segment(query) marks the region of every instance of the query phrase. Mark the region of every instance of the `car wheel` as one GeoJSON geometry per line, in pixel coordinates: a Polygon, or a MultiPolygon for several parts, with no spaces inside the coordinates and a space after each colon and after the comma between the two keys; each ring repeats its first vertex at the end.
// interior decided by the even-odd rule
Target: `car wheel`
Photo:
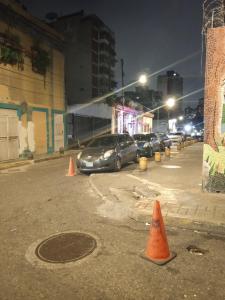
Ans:
{"type": "Polygon", "coordinates": [[[136,153],[136,156],[134,162],[137,163],[138,163],[140,159],[140,154],[138,150],[136,153]]]}
{"type": "Polygon", "coordinates": [[[115,161],[115,165],[114,170],[117,171],[121,170],[122,164],[121,163],[121,159],[118,157],[116,157],[115,161]]]}
{"type": "Polygon", "coordinates": [[[165,151],[165,146],[163,142],[161,145],[160,143],[160,151],[163,152],[165,151]]]}
{"type": "Polygon", "coordinates": [[[152,157],[153,155],[153,149],[151,147],[149,151],[149,156],[152,157]]]}

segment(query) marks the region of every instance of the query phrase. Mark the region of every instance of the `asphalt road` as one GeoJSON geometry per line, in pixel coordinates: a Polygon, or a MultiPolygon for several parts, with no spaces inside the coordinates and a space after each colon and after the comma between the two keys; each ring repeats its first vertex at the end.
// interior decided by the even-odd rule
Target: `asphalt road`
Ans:
{"type": "MultiPolygon", "coordinates": [[[[46,299],[58,300],[91,299],[182,299],[225,299],[224,281],[225,277],[225,233],[221,235],[176,227],[167,224],[168,238],[171,250],[177,251],[177,257],[167,265],[159,267],[141,258],[140,254],[145,249],[149,227],[128,218],[118,221],[111,219],[110,216],[104,217],[98,214],[98,207],[103,203],[90,186],[88,175],[79,175],[75,177],[66,177],[68,165],[68,157],[57,160],[40,163],[32,166],[13,169],[0,173],[0,209],[1,213],[0,226],[1,245],[0,250],[1,257],[0,264],[0,300],[34,299],[46,299]],[[88,233],[94,236],[97,241],[97,248],[91,255],[77,262],[62,265],[56,264],[41,263],[32,252],[38,242],[54,234],[66,231],[76,231],[88,233]],[[206,251],[204,255],[196,255],[187,251],[188,245],[194,245],[206,251]]],[[[123,171],[137,167],[133,164],[128,166],[123,171]]]]}

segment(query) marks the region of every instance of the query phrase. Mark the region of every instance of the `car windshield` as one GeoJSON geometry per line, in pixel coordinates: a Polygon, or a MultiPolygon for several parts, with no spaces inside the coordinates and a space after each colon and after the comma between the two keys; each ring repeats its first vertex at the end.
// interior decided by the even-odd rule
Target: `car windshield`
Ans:
{"type": "Polygon", "coordinates": [[[117,143],[117,136],[107,136],[103,137],[100,137],[93,140],[88,144],[88,147],[115,147],[117,143]]]}
{"type": "Polygon", "coordinates": [[[169,133],[168,136],[169,136],[179,135],[177,136],[182,135],[182,133],[169,133]]]}
{"type": "Polygon", "coordinates": [[[146,135],[146,139],[149,141],[153,138],[154,138],[158,137],[153,133],[151,134],[146,135]]]}
{"type": "Polygon", "coordinates": [[[137,135],[137,134],[133,136],[134,140],[137,141],[145,141],[146,140],[146,136],[142,134],[137,135]]]}

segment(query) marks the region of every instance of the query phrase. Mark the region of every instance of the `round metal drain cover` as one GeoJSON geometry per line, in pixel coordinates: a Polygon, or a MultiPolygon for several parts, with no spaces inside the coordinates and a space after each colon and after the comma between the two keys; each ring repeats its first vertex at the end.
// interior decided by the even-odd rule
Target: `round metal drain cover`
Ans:
{"type": "Polygon", "coordinates": [[[57,235],[55,235],[47,239],[40,243],[36,249],[36,255],[42,260],[47,262],[56,263],[65,263],[75,261],[85,257],[93,252],[97,245],[96,240],[88,234],[75,232],[71,233],[64,233],[57,235]]]}

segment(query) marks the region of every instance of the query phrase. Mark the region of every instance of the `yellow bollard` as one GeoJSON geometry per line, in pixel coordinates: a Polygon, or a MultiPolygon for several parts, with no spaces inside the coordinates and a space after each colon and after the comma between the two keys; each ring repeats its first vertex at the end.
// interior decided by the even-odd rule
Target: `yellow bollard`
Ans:
{"type": "Polygon", "coordinates": [[[181,144],[179,142],[177,145],[177,150],[180,151],[181,149],[181,144]]]}
{"type": "Polygon", "coordinates": [[[140,157],[139,162],[139,169],[142,171],[146,171],[147,169],[148,159],[145,157],[140,157]]]}
{"type": "Polygon", "coordinates": [[[165,155],[166,157],[170,157],[170,148],[167,148],[166,146],[165,151],[165,155]]]}
{"type": "Polygon", "coordinates": [[[155,152],[155,160],[156,162],[160,162],[161,160],[161,153],[159,152],[155,152]]]}

